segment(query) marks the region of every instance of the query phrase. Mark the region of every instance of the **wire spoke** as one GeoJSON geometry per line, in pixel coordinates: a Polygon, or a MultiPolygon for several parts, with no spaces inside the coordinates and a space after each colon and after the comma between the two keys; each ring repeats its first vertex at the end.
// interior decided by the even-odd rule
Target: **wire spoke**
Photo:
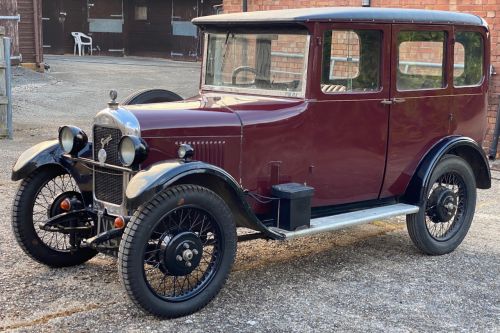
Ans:
{"type": "Polygon", "coordinates": [[[160,297],[171,299],[181,299],[194,297],[209,283],[215,274],[221,259],[219,255],[221,243],[218,226],[211,216],[205,211],[199,208],[184,206],[180,206],[162,218],[156,225],[151,232],[149,241],[145,244],[145,248],[143,260],[144,264],[144,275],[150,289],[160,297]],[[192,266],[186,262],[183,266],[184,261],[180,261],[179,254],[171,249],[178,249],[180,243],[176,243],[170,247],[171,243],[175,242],[176,237],[189,237],[197,237],[201,253],[197,251],[198,261],[192,266]]]}
{"type": "Polygon", "coordinates": [[[33,201],[32,220],[37,235],[41,242],[53,250],[61,252],[69,252],[72,248],[69,234],[64,234],[56,232],[50,232],[40,229],[39,226],[44,224],[51,216],[52,207],[55,200],[69,189],[73,192],[79,192],[79,191],[74,180],[70,175],[64,174],[49,180],[41,186],[33,201]]]}
{"type": "MultiPolygon", "coordinates": [[[[427,202],[425,212],[425,224],[430,235],[437,240],[446,240],[453,236],[460,228],[464,221],[464,214],[467,208],[467,198],[465,182],[461,175],[453,171],[449,171],[439,177],[431,188],[427,197],[427,202]],[[452,216],[443,221],[439,219],[439,215],[435,210],[442,209],[449,209],[445,207],[440,207],[444,203],[437,202],[433,202],[441,194],[445,191],[450,191],[446,193],[452,193],[455,197],[453,204],[453,211],[448,211],[450,215],[453,212],[452,216]],[[441,191],[436,196],[435,191],[441,191]]],[[[449,200],[446,204],[450,204],[449,200]]]]}

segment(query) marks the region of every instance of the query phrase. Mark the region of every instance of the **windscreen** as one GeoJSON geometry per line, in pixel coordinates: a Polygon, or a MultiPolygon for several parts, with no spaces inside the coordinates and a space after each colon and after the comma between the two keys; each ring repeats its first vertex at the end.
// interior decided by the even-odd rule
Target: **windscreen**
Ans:
{"type": "Polygon", "coordinates": [[[274,33],[270,32],[262,33],[237,33],[228,32],[224,33],[207,33],[207,49],[205,63],[204,85],[216,90],[239,91],[254,91],[260,94],[298,96],[302,96],[303,92],[308,48],[308,36],[306,32],[282,33],[274,33]]]}

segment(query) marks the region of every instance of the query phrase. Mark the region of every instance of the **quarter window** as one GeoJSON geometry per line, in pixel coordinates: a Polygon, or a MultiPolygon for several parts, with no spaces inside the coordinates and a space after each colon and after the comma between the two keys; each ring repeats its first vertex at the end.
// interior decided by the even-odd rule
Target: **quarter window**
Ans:
{"type": "Polygon", "coordinates": [[[381,50],[382,32],[377,30],[333,30],[324,33],[323,54],[323,62],[321,88],[323,92],[328,94],[371,91],[378,91],[380,84],[380,68],[381,50]]]}
{"type": "Polygon", "coordinates": [[[454,52],[454,77],[453,75],[454,86],[458,87],[463,86],[471,86],[480,84],[482,82],[483,74],[483,54],[484,52],[483,39],[480,33],[476,32],[457,32],[455,37],[454,52]]]}
{"type": "Polygon", "coordinates": [[[444,87],[444,66],[445,32],[441,31],[403,31],[398,34],[398,55],[397,90],[410,90],[433,89],[444,87]]]}

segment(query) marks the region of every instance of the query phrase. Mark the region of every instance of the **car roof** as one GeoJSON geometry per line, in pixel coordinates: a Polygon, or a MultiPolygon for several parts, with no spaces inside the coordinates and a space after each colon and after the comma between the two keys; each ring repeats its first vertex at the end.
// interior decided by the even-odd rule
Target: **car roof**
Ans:
{"type": "Polygon", "coordinates": [[[205,16],[193,19],[192,23],[199,26],[208,26],[215,25],[222,26],[241,24],[290,23],[301,23],[314,21],[357,22],[408,23],[443,24],[471,25],[488,27],[486,23],[480,16],[464,13],[445,11],[414,9],[386,8],[346,7],[321,7],[317,8],[303,8],[235,13],[205,16]]]}

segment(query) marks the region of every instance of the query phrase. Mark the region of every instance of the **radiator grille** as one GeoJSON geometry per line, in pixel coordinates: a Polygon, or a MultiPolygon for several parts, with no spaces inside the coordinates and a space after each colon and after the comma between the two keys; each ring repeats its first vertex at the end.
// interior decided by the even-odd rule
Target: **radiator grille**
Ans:
{"type": "MultiPolygon", "coordinates": [[[[99,200],[119,205],[121,205],[123,197],[123,172],[112,170],[102,167],[96,166],[94,168],[94,187],[95,197],[99,200]]],[[[122,135],[120,129],[97,126],[94,126],[94,147],[93,145],[95,161],[97,158],[99,149],[105,149],[107,154],[106,163],[114,165],[121,165],[118,154],[118,145],[122,135]],[[106,141],[108,143],[103,146],[106,141]]]]}
{"type": "Polygon", "coordinates": [[[93,145],[95,159],[97,160],[98,152],[101,148],[105,149],[107,154],[106,163],[119,166],[121,165],[118,154],[118,145],[122,135],[120,129],[97,126],[97,124],[94,128],[94,147],[93,145]],[[104,147],[102,146],[104,142],[108,142],[104,147]],[[109,142],[109,137],[111,139],[109,142]]]}

